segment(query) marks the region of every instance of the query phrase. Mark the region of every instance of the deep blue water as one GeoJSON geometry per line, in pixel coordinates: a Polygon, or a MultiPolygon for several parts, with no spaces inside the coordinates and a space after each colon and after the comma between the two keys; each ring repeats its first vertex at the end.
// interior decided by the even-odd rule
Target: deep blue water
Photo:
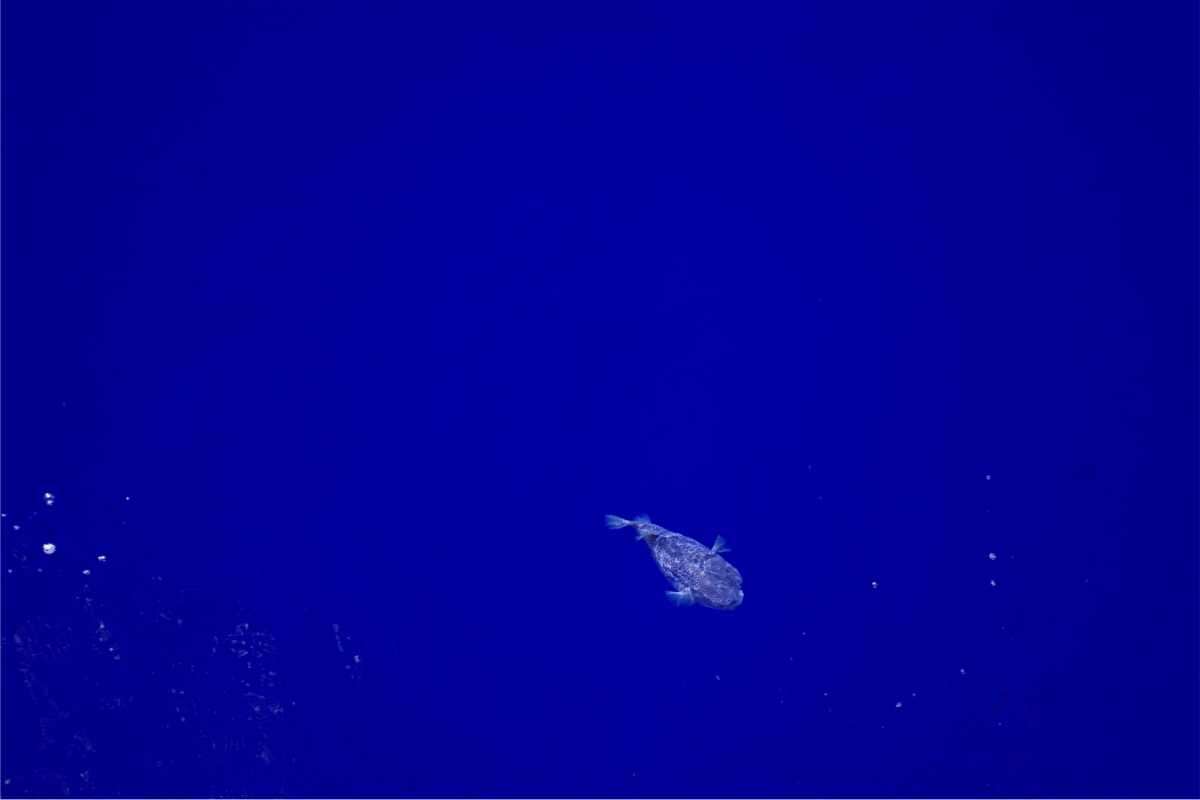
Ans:
{"type": "Polygon", "coordinates": [[[1200,795],[1198,199],[1197,4],[36,4],[3,6],[3,631],[3,796],[1140,797],[1200,795]],[[673,607],[645,546],[603,524],[603,514],[640,515],[706,543],[724,535],[747,596],[735,612],[673,607]]]}

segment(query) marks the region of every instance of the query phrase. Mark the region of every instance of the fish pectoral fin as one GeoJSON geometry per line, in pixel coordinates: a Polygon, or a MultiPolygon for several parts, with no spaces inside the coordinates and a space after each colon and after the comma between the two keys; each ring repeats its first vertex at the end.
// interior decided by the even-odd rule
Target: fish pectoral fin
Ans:
{"type": "Polygon", "coordinates": [[[667,591],[666,593],[671,602],[678,606],[692,605],[696,602],[690,587],[680,591],[667,591]]]}
{"type": "Polygon", "coordinates": [[[712,553],[730,552],[730,550],[722,536],[718,535],[711,550],[712,553]]]}

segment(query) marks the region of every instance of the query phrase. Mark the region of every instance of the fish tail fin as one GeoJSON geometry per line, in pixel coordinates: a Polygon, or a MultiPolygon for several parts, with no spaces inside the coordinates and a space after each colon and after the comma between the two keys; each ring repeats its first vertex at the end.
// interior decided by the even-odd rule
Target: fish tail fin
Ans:
{"type": "Polygon", "coordinates": [[[613,529],[619,529],[633,524],[633,522],[611,514],[607,514],[605,517],[605,523],[608,528],[613,529]]]}

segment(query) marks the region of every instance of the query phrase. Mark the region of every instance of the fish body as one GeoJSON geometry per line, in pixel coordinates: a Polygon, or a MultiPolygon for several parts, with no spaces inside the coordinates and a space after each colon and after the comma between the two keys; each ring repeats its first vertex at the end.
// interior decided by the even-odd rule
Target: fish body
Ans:
{"type": "Polygon", "coordinates": [[[740,572],[719,555],[727,550],[724,540],[719,535],[711,549],[695,540],[652,523],[646,515],[629,520],[607,514],[605,524],[614,529],[633,527],[637,532],[637,538],[646,542],[656,563],[675,590],[667,592],[669,598],[678,605],[686,605],[694,603],[718,610],[734,610],[743,600],[742,579],[740,572]]]}

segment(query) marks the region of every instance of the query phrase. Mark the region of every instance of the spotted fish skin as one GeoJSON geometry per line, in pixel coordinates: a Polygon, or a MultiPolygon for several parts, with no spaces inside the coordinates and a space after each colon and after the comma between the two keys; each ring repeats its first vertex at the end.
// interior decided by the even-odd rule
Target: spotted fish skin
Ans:
{"type": "Polygon", "coordinates": [[[638,539],[646,541],[653,558],[675,591],[667,594],[680,605],[694,603],[717,610],[734,610],[743,600],[741,573],[718,554],[724,549],[721,537],[710,549],[695,540],[652,523],[644,516],[629,521],[609,514],[605,521],[610,528],[633,527],[638,533],[638,539]]]}

